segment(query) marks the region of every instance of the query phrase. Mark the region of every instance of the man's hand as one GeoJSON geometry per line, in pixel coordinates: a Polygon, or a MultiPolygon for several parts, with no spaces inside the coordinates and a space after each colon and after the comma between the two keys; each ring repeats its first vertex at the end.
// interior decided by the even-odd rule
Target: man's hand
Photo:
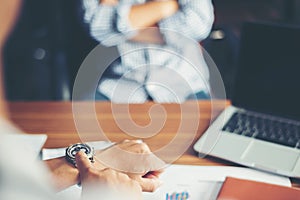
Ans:
{"type": "Polygon", "coordinates": [[[109,168],[101,169],[101,170],[94,166],[93,165],[88,158],[85,153],[79,152],[76,156],[76,163],[80,174],[80,178],[82,186],[82,197],[85,199],[95,199],[101,197],[101,199],[121,199],[119,198],[126,199],[138,199],[136,200],[142,199],[141,187],[138,182],[132,179],[127,175],[109,168]]]}
{"type": "Polygon", "coordinates": [[[162,172],[165,166],[165,162],[160,159],[153,154],[147,144],[138,140],[125,140],[101,152],[97,152],[95,157],[96,161],[100,162],[105,166],[124,173],[134,180],[138,182],[141,186],[143,191],[153,192],[163,183],[159,180],[159,176],[162,172]]]}

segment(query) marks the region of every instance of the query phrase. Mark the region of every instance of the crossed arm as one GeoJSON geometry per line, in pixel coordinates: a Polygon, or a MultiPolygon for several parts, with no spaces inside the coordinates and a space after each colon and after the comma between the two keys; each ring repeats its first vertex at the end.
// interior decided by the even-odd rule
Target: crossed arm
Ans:
{"type": "MultiPolygon", "coordinates": [[[[143,4],[140,4],[132,5],[129,14],[129,22],[130,26],[134,29],[139,29],[144,28],[151,27],[158,23],[159,21],[172,15],[176,12],[179,8],[177,0],[166,0],[162,1],[149,1],[143,4]]],[[[99,4],[106,6],[115,6],[119,3],[118,0],[99,0],[99,4]]]]}
{"type": "MultiPolygon", "coordinates": [[[[131,4],[134,2],[127,1],[126,3],[115,0],[102,0],[98,2],[97,0],[90,1],[84,0],[85,14],[85,21],[89,24],[90,30],[91,35],[97,40],[102,42],[114,36],[119,38],[114,41],[104,45],[110,46],[118,44],[124,40],[128,39],[128,33],[135,33],[137,34],[136,30],[151,27],[157,26],[158,22],[172,15],[178,11],[179,6],[176,0],[152,1],[148,1],[144,3],[140,4],[131,4]]],[[[152,36],[147,38],[153,40],[148,42],[160,43],[164,42],[157,28],[156,32],[151,31],[152,36]]],[[[137,37],[136,40],[138,41],[142,41],[141,37],[137,37]]]]}
{"type": "MultiPolygon", "coordinates": [[[[85,21],[89,24],[91,35],[97,40],[102,42],[116,33],[120,36],[120,43],[126,39],[126,35],[123,39],[120,35],[140,29],[157,26],[161,29],[166,29],[178,32],[199,41],[206,38],[211,29],[214,19],[213,6],[210,0],[191,0],[187,1],[179,0],[165,0],[147,1],[141,4],[134,4],[134,1],[126,1],[110,0],[95,0],[91,1],[84,0],[85,10],[85,21]]],[[[116,45],[118,42],[104,44],[106,45],[116,45]]]]}

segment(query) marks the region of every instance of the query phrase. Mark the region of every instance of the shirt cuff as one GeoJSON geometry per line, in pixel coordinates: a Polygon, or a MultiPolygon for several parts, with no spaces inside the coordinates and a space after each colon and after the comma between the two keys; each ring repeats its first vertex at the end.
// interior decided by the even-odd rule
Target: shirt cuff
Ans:
{"type": "Polygon", "coordinates": [[[118,31],[119,32],[125,34],[129,33],[134,31],[134,30],[131,26],[129,20],[129,16],[132,5],[130,4],[120,3],[116,10],[117,19],[116,22],[116,27],[118,31]]]}

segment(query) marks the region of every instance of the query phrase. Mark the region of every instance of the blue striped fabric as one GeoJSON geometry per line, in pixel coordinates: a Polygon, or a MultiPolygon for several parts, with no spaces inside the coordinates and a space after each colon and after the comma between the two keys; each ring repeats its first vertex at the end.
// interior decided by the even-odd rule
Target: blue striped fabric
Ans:
{"type": "Polygon", "coordinates": [[[128,16],[132,5],[145,3],[147,1],[141,0],[121,0],[116,6],[100,5],[97,0],[84,0],[85,20],[90,26],[90,34],[97,40],[106,46],[112,46],[117,45],[121,57],[120,62],[110,67],[112,72],[123,78],[115,79],[102,77],[98,89],[102,93],[114,102],[121,103],[142,103],[147,101],[149,95],[155,102],[183,102],[189,96],[200,91],[209,92],[209,84],[208,86],[209,75],[208,68],[205,62],[200,48],[198,42],[206,38],[211,30],[214,18],[211,0],[178,0],[180,10],[173,15],[160,21],[158,27],[164,39],[165,44],[148,44],[128,41],[139,32],[130,27],[128,16]]]}

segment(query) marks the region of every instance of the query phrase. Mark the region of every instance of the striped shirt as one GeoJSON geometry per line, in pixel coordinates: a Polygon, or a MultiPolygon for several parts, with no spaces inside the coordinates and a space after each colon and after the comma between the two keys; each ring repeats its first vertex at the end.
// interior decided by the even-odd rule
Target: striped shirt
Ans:
{"type": "Polygon", "coordinates": [[[117,46],[120,56],[118,62],[114,62],[109,68],[110,75],[101,77],[99,84],[98,90],[114,102],[119,103],[142,103],[148,100],[150,96],[155,102],[174,102],[179,103],[184,101],[192,94],[202,91],[209,92],[209,71],[203,57],[202,51],[198,42],[206,38],[211,30],[214,18],[211,0],[178,0],[179,6],[179,10],[171,16],[158,22],[158,28],[164,40],[164,44],[156,44],[132,42],[129,39],[136,35],[138,31],[133,29],[130,25],[128,17],[132,5],[145,3],[145,0],[120,0],[118,4],[114,6],[103,5],[99,4],[98,0],[84,0],[83,4],[85,11],[85,22],[89,24],[91,35],[105,46],[117,46]]]}

